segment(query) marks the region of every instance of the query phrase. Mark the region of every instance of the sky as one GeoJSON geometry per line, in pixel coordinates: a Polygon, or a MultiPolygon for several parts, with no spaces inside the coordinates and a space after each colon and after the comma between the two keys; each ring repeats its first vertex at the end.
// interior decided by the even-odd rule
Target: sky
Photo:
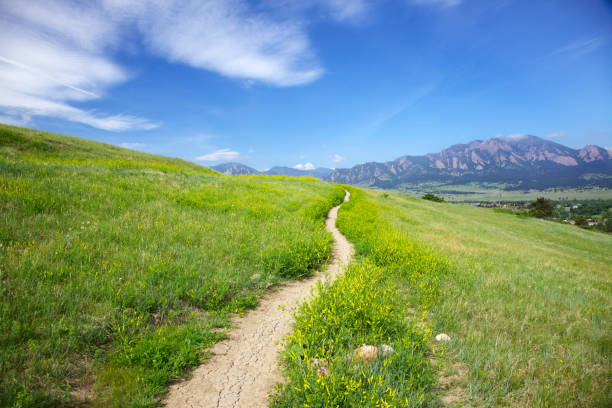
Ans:
{"type": "Polygon", "coordinates": [[[223,0],[107,0],[82,2],[66,0],[0,0],[0,122],[87,138],[146,152],[181,158],[209,166],[234,160],[261,170],[277,165],[307,169],[315,167],[342,168],[369,161],[389,161],[403,155],[420,155],[441,150],[452,145],[499,136],[534,134],[576,149],[592,143],[612,150],[612,1],[606,0],[223,0]]]}

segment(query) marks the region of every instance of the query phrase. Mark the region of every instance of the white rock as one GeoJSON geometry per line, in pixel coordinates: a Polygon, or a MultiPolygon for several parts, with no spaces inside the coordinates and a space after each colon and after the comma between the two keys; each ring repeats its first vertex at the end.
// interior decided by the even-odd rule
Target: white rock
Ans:
{"type": "Polygon", "coordinates": [[[448,335],[444,333],[440,333],[435,337],[436,341],[441,342],[448,341],[452,340],[451,339],[448,335]]]}
{"type": "Polygon", "coordinates": [[[355,349],[352,354],[354,359],[358,361],[364,362],[368,364],[374,359],[376,358],[378,351],[378,347],[370,345],[364,345],[359,348],[355,349]]]}
{"type": "Polygon", "coordinates": [[[393,347],[385,344],[383,344],[380,348],[381,351],[383,356],[385,356],[390,355],[394,353],[394,351],[393,347]]]}

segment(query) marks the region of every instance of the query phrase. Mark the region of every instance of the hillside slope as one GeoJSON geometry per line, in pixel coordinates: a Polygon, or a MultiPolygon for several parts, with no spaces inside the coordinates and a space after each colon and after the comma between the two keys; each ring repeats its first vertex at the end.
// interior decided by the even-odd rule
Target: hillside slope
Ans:
{"type": "Polygon", "coordinates": [[[212,329],[227,326],[229,314],[253,307],[265,290],[284,280],[305,276],[329,258],[331,241],[323,222],[328,209],[342,200],[344,189],[314,180],[255,176],[236,179],[184,161],[149,155],[86,140],[2,125],[0,129],[0,336],[0,406],[36,407],[73,405],[88,401],[99,407],[156,406],[168,382],[205,357],[201,352],[225,335],[212,329]]]}
{"type": "MultiPolygon", "coordinates": [[[[597,407],[610,406],[612,391],[610,351],[612,344],[612,236],[534,218],[522,218],[488,209],[442,203],[436,203],[399,194],[367,191],[362,199],[376,203],[360,213],[357,208],[358,196],[340,211],[339,228],[350,239],[354,239],[358,254],[369,253],[385,262],[401,254],[403,242],[425,245],[447,258],[450,266],[448,274],[440,278],[432,276],[439,288],[437,300],[425,310],[437,333],[447,333],[452,340],[445,349],[448,355],[438,391],[443,400],[489,406],[548,406],[597,407]],[[370,217],[373,212],[381,218],[373,234],[380,234],[381,225],[393,226],[394,233],[385,239],[373,240],[369,233],[355,233],[369,226],[358,221],[370,217]]],[[[419,282],[410,291],[418,293],[425,287],[419,282]]]]}

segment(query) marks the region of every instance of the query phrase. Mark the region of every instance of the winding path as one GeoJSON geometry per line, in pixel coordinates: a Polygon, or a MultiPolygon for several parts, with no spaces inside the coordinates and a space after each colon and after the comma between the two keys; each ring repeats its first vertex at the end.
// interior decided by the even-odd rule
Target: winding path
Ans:
{"type": "MultiPolygon", "coordinates": [[[[340,205],[330,209],[326,222],[326,229],[332,233],[334,241],[331,261],[324,273],[319,273],[308,279],[289,283],[279,290],[264,297],[257,308],[249,313],[243,318],[236,318],[233,322],[235,327],[226,340],[216,344],[211,350],[211,356],[192,373],[192,378],[171,386],[166,403],[167,408],[258,408],[267,406],[268,396],[276,382],[281,381],[282,377],[278,369],[278,356],[282,340],[290,333],[292,320],[291,311],[311,293],[310,289],[319,279],[332,279],[343,270],[350,260],[354,251],[353,247],[335,226],[340,205]]],[[[351,195],[347,190],[344,201],[349,201],[351,195]]]]}

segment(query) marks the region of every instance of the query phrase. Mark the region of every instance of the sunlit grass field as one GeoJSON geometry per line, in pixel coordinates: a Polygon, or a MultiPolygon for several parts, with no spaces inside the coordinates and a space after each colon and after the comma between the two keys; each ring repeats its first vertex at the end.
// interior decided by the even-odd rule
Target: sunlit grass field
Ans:
{"type": "Polygon", "coordinates": [[[369,199],[363,190],[351,188],[351,201],[341,206],[337,226],[356,247],[356,259],[336,281],[319,284],[315,296],[301,307],[296,315],[295,330],[288,340],[282,359],[287,381],[279,387],[272,401],[274,407],[417,407],[438,405],[439,399],[435,393],[437,364],[429,362],[442,353],[444,349],[430,345],[431,326],[424,318],[429,307],[434,304],[440,295],[440,283],[448,272],[448,263],[443,256],[410,239],[402,232],[386,221],[379,205],[369,199]],[[371,362],[357,361],[352,353],[362,345],[379,347],[377,355],[371,362]],[[329,373],[322,375],[318,364],[322,360],[329,373]],[[391,347],[393,352],[385,355],[383,347],[391,347]]]}
{"type": "MultiPolygon", "coordinates": [[[[20,407],[87,405],[115,407],[157,407],[168,383],[205,359],[204,350],[222,337],[230,315],[256,306],[258,297],[284,280],[305,277],[329,258],[332,240],[322,224],[329,208],[341,202],[345,188],[316,180],[279,177],[228,177],[189,162],[141,153],[80,139],[0,125],[0,406],[20,407]]],[[[450,386],[461,389],[455,403],[482,406],[607,407],[612,405],[612,236],[552,222],[515,216],[486,209],[426,201],[400,194],[351,188],[352,197],[339,211],[338,227],[356,247],[356,260],[334,284],[320,283],[315,294],[296,314],[295,332],[289,337],[282,358],[286,379],[270,400],[273,407],[312,406],[368,407],[444,405],[446,388],[440,382],[456,366],[462,367],[450,386]],[[392,346],[395,353],[378,357],[370,364],[354,360],[352,351],[363,344],[392,346]],[[329,373],[322,377],[313,361],[324,359],[329,373]],[[442,331],[452,338],[443,345],[432,340],[442,331]]]]}
{"type": "Polygon", "coordinates": [[[410,239],[436,249],[448,259],[450,266],[448,275],[441,279],[440,295],[427,314],[436,332],[446,332],[452,339],[448,347],[448,367],[457,361],[463,362],[468,373],[463,386],[474,398],[473,403],[491,406],[605,407],[612,406],[612,386],[611,369],[612,345],[612,236],[546,221],[497,213],[491,210],[465,206],[431,202],[394,193],[367,192],[367,198],[376,202],[381,208],[383,218],[410,239]]]}
{"type": "Polygon", "coordinates": [[[587,231],[556,223],[498,213],[488,209],[433,202],[392,193],[352,189],[352,200],[341,207],[337,226],[356,246],[357,260],[334,285],[320,284],[315,297],[298,311],[294,333],[289,337],[283,359],[287,382],[280,386],[272,402],[275,407],[310,406],[373,407],[402,406],[470,406],[609,407],[612,403],[610,368],[612,346],[612,238],[609,234],[587,231]],[[353,350],[363,344],[393,346],[396,352],[389,356],[379,355],[370,365],[351,358],[353,350]],[[432,338],[439,333],[449,334],[451,342],[438,343],[432,338]],[[321,358],[330,372],[322,376],[319,370],[321,358]]]}
{"type": "Polygon", "coordinates": [[[539,197],[544,197],[551,200],[563,200],[567,199],[578,200],[609,199],[612,198],[612,189],[600,187],[568,188],[564,187],[539,190],[532,189],[526,190],[511,190],[507,189],[509,186],[502,183],[471,183],[455,185],[435,182],[429,182],[420,184],[403,184],[398,186],[396,190],[411,195],[419,197],[426,193],[434,193],[451,202],[509,201],[532,201],[539,197]]]}
{"type": "Polygon", "coordinates": [[[329,208],[341,201],[345,191],[338,186],[307,179],[248,177],[228,177],[188,162],[140,153],[85,140],[1,125],[0,136],[0,406],[36,407],[70,405],[87,400],[94,406],[139,407],[156,406],[168,382],[203,359],[202,351],[224,335],[213,329],[228,326],[228,314],[256,306],[258,296],[281,281],[305,276],[329,258],[331,240],[322,223],[329,208]]]}

